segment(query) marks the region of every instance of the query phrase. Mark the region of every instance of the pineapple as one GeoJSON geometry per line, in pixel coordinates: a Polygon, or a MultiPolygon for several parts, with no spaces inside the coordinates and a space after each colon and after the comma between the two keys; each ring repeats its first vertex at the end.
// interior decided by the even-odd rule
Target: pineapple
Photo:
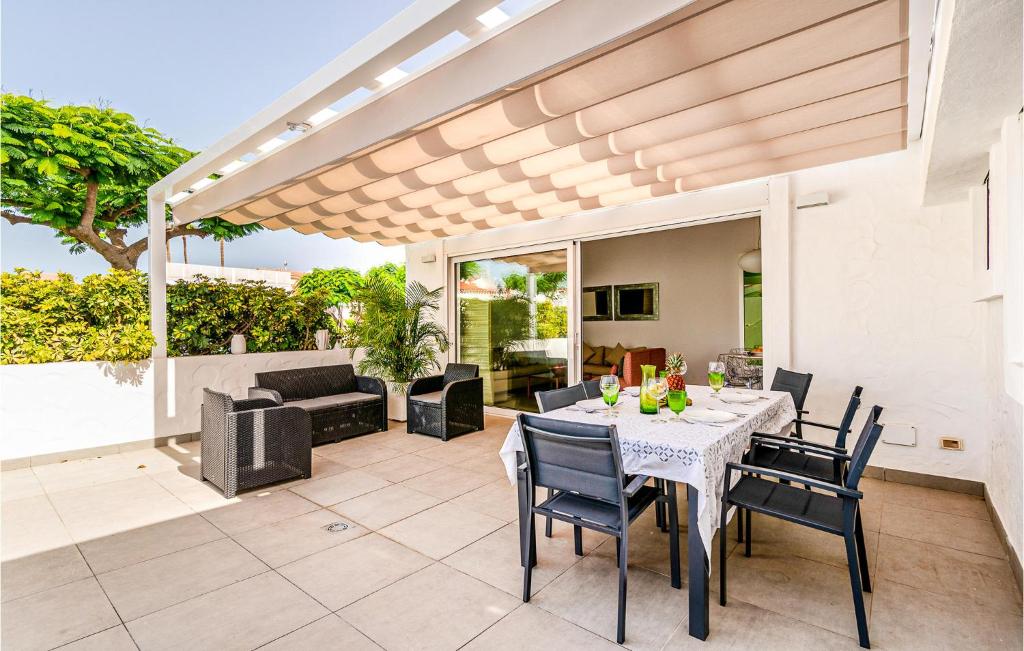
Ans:
{"type": "Polygon", "coordinates": [[[667,381],[670,390],[685,390],[686,386],[684,376],[686,370],[686,363],[681,353],[676,352],[667,357],[666,361],[667,381]]]}

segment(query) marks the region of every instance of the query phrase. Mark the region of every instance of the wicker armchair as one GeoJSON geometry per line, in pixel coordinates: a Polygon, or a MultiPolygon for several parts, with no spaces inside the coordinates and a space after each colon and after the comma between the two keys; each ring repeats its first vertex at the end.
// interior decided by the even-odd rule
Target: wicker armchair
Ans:
{"type": "Polygon", "coordinates": [[[233,498],[237,492],[288,479],[310,477],[312,457],[311,446],[311,421],[309,415],[299,407],[281,406],[269,399],[233,400],[229,395],[205,388],[201,419],[201,476],[222,490],[226,498],[233,498]]]}
{"type": "Polygon", "coordinates": [[[420,433],[438,437],[445,441],[456,436],[483,429],[483,381],[479,374],[479,366],[470,364],[447,364],[443,375],[435,375],[414,380],[408,387],[407,400],[407,432],[420,433]]]}

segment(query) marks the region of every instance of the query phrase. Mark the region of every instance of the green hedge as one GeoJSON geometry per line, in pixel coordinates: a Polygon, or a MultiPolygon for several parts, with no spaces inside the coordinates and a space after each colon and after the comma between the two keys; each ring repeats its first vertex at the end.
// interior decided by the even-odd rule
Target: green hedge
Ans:
{"type": "MultiPolygon", "coordinates": [[[[19,269],[12,273],[3,273],[0,282],[0,364],[16,364],[67,361],[135,361],[149,357],[154,340],[149,330],[149,307],[146,275],[139,272],[111,270],[105,274],[89,275],[78,284],[70,274],[59,274],[56,280],[43,279],[40,273],[19,269]]],[[[227,354],[232,333],[245,334],[250,352],[269,352],[315,348],[315,330],[337,328],[335,322],[325,310],[330,305],[326,292],[298,295],[254,281],[232,284],[220,279],[199,278],[170,285],[167,291],[169,354],[173,356],[227,354]]]]}

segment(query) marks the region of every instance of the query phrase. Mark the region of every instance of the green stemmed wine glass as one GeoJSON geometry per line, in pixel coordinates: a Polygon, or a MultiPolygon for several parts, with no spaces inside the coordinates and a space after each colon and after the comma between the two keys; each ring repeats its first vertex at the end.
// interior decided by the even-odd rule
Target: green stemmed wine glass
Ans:
{"type": "Polygon", "coordinates": [[[714,392],[714,396],[718,398],[719,392],[723,387],[725,382],[725,367],[724,363],[715,361],[709,363],[708,374],[709,385],[714,392]]]}
{"type": "Polygon", "coordinates": [[[618,400],[619,392],[620,387],[618,377],[614,375],[603,375],[600,380],[599,385],[604,402],[610,407],[607,411],[607,417],[611,418],[615,416],[614,407],[618,400]]]}
{"type": "Polygon", "coordinates": [[[680,421],[680,414],[686,409],[687,394],[685,390],[669,390],[667,399],[668,405],[674,416],[671,420],[674,422],[680,421]]]}

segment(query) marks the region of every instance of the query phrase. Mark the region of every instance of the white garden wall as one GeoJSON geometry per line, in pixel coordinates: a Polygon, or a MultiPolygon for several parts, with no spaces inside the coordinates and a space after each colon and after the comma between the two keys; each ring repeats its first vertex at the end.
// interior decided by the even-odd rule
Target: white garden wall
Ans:
{"type": "Polygon", "coordinates": [[[195,433],[199,430],[203,388],[210,387],[241,398],[253,383],[255,372],[353,362],[348,350],[331,350],[186,357],[150,360],[134,363],[82,362],[0,366],[0,428],[0,459],[7,461],[40,457],[42,461],[72,457],[75,450],[114,451],[119,447],[164,437],[195,433]]]}

